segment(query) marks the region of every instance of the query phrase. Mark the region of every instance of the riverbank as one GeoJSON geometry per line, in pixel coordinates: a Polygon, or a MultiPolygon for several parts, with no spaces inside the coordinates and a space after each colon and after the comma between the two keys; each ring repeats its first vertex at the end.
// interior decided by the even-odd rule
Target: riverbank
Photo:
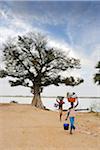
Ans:
{"type": "Polygon", "coordinates": [[[100,116],[96,116],[96,114],[94,113],[82,113],[80,111],[77,115],[76,122],[76,126],[77,128],[75,132],[71,135],[70,136],[69,131],[67,131],[63,130],[64,117],[66,112],[64,112],[63,119],[62,123],[59,120],[59,113],[57,112],[52,111],[40,110],[31,106],[32,105],[11,104],[0,104],[0,149],[5,150],[66,150],[64,149],[73,150],[99,150],[100,148],[100,116]]]}

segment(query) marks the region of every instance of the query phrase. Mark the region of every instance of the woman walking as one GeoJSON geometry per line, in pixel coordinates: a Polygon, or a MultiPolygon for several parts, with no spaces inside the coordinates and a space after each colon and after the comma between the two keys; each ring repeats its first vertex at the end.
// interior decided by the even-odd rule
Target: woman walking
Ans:
{"type": "Polygon", "coordinates": [[[62,116],[63,108],[63,104],[66,102],[63,101],[64,97],[56,97],[59,99],[56,99],[57,104],[58,102],[59,109],[60,121],[62,120],[62,116]]]}

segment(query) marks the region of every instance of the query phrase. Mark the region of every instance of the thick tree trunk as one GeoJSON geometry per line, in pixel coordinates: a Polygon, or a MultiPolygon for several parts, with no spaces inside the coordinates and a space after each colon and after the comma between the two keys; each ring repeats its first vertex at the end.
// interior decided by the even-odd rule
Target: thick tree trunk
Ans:
{"type": "Polygon", "coordinates": [[[34,95],[33,99],[32,100],[32,105],[34,105],[34,106],[39,108],[44,109],[44,106],[41,100],[41,99],[40,95],[34,95]]]}
{"type": "Polygon", "coordinates": [[[34,96],[32,100],[32,105],[34,105],[34,106],[39,108],[44,109],[43,103],[42,103],[40,94],[41,92],[41,86],[40,86],[38,81],[40,80],[38,78],[35,82],[34,87],[33,86],[34,92],[33,91],[34,95],[34,96]]]}

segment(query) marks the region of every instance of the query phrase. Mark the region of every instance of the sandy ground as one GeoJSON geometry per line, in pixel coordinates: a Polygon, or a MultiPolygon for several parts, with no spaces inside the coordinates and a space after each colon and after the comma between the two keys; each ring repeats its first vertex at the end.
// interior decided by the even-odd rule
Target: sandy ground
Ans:
{"type": "Polygon", "coordinates": [[[100,117],[98,117],[93,113],[79,113],[77,114],[76,123],[77,130],[71,135],[70,136],[69,131],[67,131],[63,129],[63,125],[64,121],[60,122],[59,119],[59,113],[57,112],[49,111],[45,111],[34,108],[30,105],[7,104],[5,104],[4,106],[2,103],[0,106],[0,150],[66,150],[100,150],[100,117]]]}

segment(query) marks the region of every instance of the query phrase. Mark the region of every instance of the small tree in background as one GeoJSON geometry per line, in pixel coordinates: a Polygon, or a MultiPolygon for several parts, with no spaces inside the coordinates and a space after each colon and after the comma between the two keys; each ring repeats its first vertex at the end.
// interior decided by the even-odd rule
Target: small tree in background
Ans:
{"type": "Polygon", "coordinates": [[[100,61],[99,61],[95,68],[98,69],[98,73],[95,74],[93,80],[94,78],[94,82],[98,84],[96,85],[100,85],[100,61]]]}
{"type": "Polygon", "coordinates": [[[83,79],[71,77],[62,77],[61,73],[69,69],[80,68],[80,62],[78,59],[72,58],[68,58],[64,52],[55,48],[50,48],[46,39],[45,36],[42,35],[38,33],[30,33],[30,34],[19,36],[15,39],[11,41],[5,43],[3,50],[4,61],[5,63],[5,67],[4,69],[0,71],[0,76],[1,78],[6,77],[12,77],[12,81],[10,78],[9,82],[11,86],[19,86],[19,85],[31,88],[31,90],[34,96],[33,95],[32,105],[33,105],[40,108],[44,108],[44,107],[41,100],[41,95],[40,95],[44,87],[54,84],[54,85],[58,86],[62,84],[73,86],[77,85],[83,82],[83,79]]]}

